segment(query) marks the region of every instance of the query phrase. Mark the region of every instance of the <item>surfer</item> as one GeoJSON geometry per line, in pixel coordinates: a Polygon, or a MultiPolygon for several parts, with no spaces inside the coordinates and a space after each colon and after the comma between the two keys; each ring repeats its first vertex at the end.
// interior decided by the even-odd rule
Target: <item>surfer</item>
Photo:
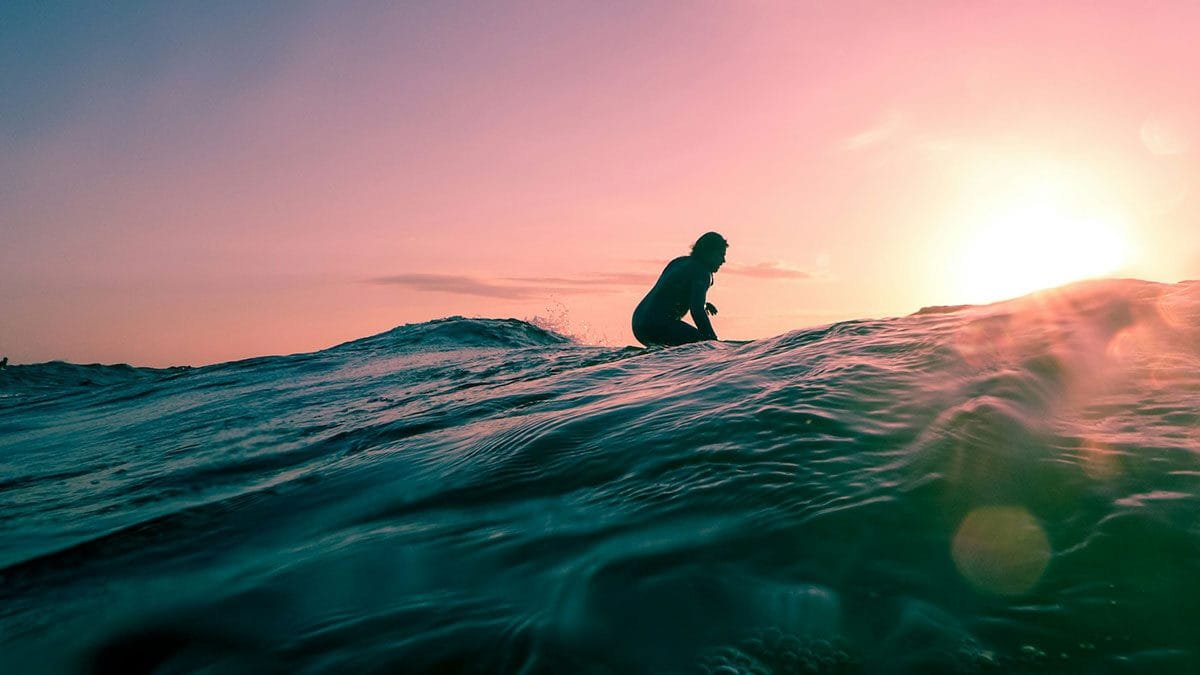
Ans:
{"type": "Polygon", "coordinates": [[[724,263],[728,242],[717,232],[708,232],[701,236],[693,245],[690,255],[678,257],[668,263],[658,280],[634,311],[632,321],[633,335],[644,345],[674,345],[718,339],[707,315],[717,315],[717,308],[706,300],[707,291],[713,282],[713,275],[724,263]],[[681,320],[690,311],[695,327],[681,320]]]}

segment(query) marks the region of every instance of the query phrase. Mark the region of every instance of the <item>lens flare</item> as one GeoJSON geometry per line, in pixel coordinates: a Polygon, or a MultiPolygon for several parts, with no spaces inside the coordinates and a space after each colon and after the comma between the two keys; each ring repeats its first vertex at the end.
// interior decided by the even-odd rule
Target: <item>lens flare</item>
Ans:
{"type": "Polygon", "coordinates": [[[1188,153],[1195,145],[1197,128],[1200,122],[1192,111],[1181,106],[1157,112],[1145,120],[1140,128],[1140,136],[1146,148],[1155,155],[1176,155],[1188,153]]]}
{"type": "Polygon", "coordinates": [[[984,592],[999,595],[1018,595],[1030,590],[1040,579],[1051,557],[1051,549],[1044,531],[1036,519],[1023,508],[1008,506],[990,506],[975,509],[961,523],[953,539],[952,554],[958,570],[971,585],[984,592]]]}
{"type": "Polygon", "coordinates": [[[1145,331],[1138,325],[1120,330],[1114,335],[1107,345],[1105,352],[1109,360],[1128,365],[1147,352],[1145,331]]]}
{"type": "Polygon", "coordinates": [[[1200,317],[1196,311],[1195,303],[1189,302],[1185,294],[1162,292],[1156,300],[1155,307],[1159,318],[1168,326],[1173,329],[1190,329],[1198,325],[1200,317]]]}

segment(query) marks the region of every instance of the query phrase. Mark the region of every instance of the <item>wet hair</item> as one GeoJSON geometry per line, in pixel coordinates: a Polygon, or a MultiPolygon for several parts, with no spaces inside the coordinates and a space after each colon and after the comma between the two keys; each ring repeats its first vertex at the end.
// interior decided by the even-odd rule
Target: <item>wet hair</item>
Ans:
{"type": "Polygon", "coordinates": [[[700,237],[692,247],[691,254],[697,256],[701,256],[710,252],[723,251],[728,248],[728,243],[723,236],[716,232],[707,232],[700,237]]]}

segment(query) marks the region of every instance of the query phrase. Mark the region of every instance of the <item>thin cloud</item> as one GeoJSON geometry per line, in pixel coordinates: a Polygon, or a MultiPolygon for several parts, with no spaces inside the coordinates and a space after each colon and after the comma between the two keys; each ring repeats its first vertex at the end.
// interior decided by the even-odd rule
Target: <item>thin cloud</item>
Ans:
{"type": "Polygon", "coordinates": [[[623,275],[605,275],[596,279],[542,278],[509,278],[504,281],[518,283],[499,283],[463,275],[412,273],[373,278],[367,281],[374,284],[400,286],[416,292],[430,292],[513,300],[525,300],[542,298],[554,295],[577,295],[613,292],[613,282],[604,280],[609,277],[619,278],[623,275]]]}
{"type": "Polygon", "coordinates": [[[371,283],[386,285],[396,285],[420,292],[437,292],[461,295],[518,300],[532,297],[531,289],[525,287],[500,285],[464,276],[433,274],[402,274],[370,279],[371,283]]]}
{"type": "Polygon", "coordinates": [[[573,286],[642,286],[653,282],[656,277],[652,275],[643,273],[607,273],[604,274],[578,278],[552,277],[508,277],[506,281],[528,284],[557,284],[573,286]]]}
{"type": "MultiPolygon", "coordinates": [[[[765,262],[748,264],[728,263],[722,266],[718,274],[768,279],[803,280],[825,280],[828,276],[827,272],[828,262],[827,256],[818,260],[818,268],[816,272],[808,271],[779,262],[765,262]]],[[[638,275],[629,274],[612,276],[628,277],[630,285],[647,285],[652,283],[657,279],[657,275],[638,275]]],[[[663,265],[663,261],[641,260],[635,262],[651,265],[659,266],[663,265]]]]}
{"type": "Polygon", "coordinates": [[[727,265],[722,268],[721,273],[765,279],[779,279],[806,280],[816,278],[812,273],[802,270],[785,266],[778,263],[759,263],[751,265],[727,265]]]}
{"type": "MultiPolygon", "coordinates": [[[[529,300],[558,295],[580,295],[613,293],[626,288],[648,288],[658,278],[655,274],[614,272],[581,277],[506,277],[494,280],[451,274],[410,273],[372,278],[367,283],[402,287],[415,292],[439,293],[511,300],[529,300]]],[[[774,263],[759,263],[752,265],[725,265],[721,273],[757,278],[802,280],[815,278],[812,273],[774,263]]]]}
{"type": "Polygon", "coordinates": [[[844,150],[851,151],[861,150],[887,142],[899,131],[902,125],[901,115],[894,112],[889,114],[880,122],[874,126],[846,138],[841,145],[844,150]]]}

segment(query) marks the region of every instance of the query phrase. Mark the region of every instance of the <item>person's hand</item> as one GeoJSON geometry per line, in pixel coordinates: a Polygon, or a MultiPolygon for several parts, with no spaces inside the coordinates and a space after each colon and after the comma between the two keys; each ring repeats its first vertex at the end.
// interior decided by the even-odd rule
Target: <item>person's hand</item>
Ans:
{"type": "Polygon", "coordinates": [[[705,303],[705,310],[709,315],[713,315],[715,316],[718,312],[717,308],[711,303],[705,303]]]}

